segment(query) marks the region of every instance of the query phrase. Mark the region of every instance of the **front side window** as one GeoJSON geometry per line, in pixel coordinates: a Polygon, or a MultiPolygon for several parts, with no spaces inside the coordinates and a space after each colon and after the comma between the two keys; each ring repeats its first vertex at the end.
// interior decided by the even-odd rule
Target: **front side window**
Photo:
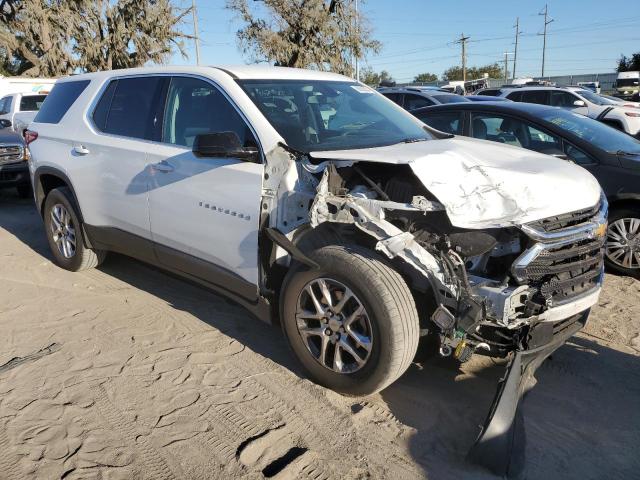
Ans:
{"type": "Polygon", "coordinates": [[[30,95],[28,96],[22,96],[20,103],[20,111],[39,111],[47,95],[30,95]]]}
{"type": "Polygon", "coordinates": [[[548,92],[545,90],[531,90],[529,91],[525,91],[521,92],[522,96],[520,101],[528,103],[541,104],[545,105],[548,104],[548,92]]]}
{"type": "Polygon", "coordinates": [[[617,103],[605,98],[600,95],[588,90],[579,90],[575,92],[586,100],[597,105],[614,105],[617,103]]]}
{"type": "Polygon", "coordinates": [[[197,135],[210,133],[233,132],[237,134],[242,145],[246,147],[257,147],[257,143],[247,124],[233,106],[216,87],[209,83],[199,79],[184,77],[173,77],[171,81],[168,92],[163,125],[162,142],[191,147],[197,135]]]}
{"type": "Polygon", "coordinates": [[[405,142],[429,140],[434,138],[417,119],[407,112],[396,107],[375,91],[356,82],[305,80],[243,80],[238,82],[271,124],[292,148],[303,152],[380,147],[405,142]]]}
{"type": "Polygon", "coordinates": [[[128,137],[151,140],[158,140],[160,131],[163,92],[164,84],[169,80],[165,77],[146,77],[122,78],[112,81],[102,95],[93,114],[94,123],[98,129],[106,133],[128,137]]]}
{"type": "Polygon", "coordinates": [[[51,91],[47,96],[40,109],[35,117],[34,122],[39,123],[59,123],[60,121],[80,95],[86,88],[90,82],[89,80],[75,80],[56,83],[51,91]]]}
{"type": "Polygon", "coordinates": [[[587,154],[583,151],[572,145],[566,144],[565,148],[565,152],[568,158],[578,164],[583,165],[587,165],[596,163],[592,158],[592,157],[587,154]]]}
{"type": "Polygon", "coordinates": [[[560,139],[556,136],[541,130],[526,122],[516,118],[504,115],[496,114],[484,114],[474,113],[472,116],[472,135],[476,138],[489,140],[525,148],[543,153],[556,153],[561,152],[562,145],[560,139]]]}
{"type": "Polygon", "coordinates": [[[436,103],[431,100],[423,96],[412,94],[405,94],[405,101],[404,108],[410,111],[416,109],[428,106],[432,106],[436,103]]]}
{"type": "Polygon", "coordinates": [[[580,99],[579,98],[570,93],[563,91],[550,91],[550,105],[553,106],[567,108],[574,108],[574,102],[580,99]]]}
{"type": "Polygon", "coordinates": [[[462,135],[462,120],[461,122],[462,112],[423,112],[417,116],[419,119],[431,127],[444,132],[456,135],[462,135]]]}

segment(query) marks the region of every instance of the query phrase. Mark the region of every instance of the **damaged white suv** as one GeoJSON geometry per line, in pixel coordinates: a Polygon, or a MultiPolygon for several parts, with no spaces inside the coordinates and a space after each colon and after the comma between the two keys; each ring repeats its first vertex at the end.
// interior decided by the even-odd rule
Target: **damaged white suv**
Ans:
{"type": "Polygon", "coordinates": [[[69,77],[58,81],[26,134],[32,156],[30,166],[36,200],[56,263],[71,271],[99,265],[107,251],[120,252],[157,265],[227,295],[266,321],[278,318],[294,353],[311,377],[320,384],[347,394],[370,394],[390,384],[410,366],[422,335],[437,339],[439,354],[465,361],[475,353],[496,356],[532,352],[549,353],[584,325],[590,307],[597,301],[603,276],[602,255],[607,206],[596,180],[579,166],[522,149],[447,135],[429,128],[374,90],[337,74],[269,67],[243,66],[225,68],[187,67],[122,70],[69,77]]]}

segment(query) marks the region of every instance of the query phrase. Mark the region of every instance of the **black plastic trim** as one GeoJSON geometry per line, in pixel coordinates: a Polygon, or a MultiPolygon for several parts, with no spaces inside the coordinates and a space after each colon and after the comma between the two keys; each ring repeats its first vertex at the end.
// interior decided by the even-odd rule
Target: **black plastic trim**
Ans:
{"type": "Polygon", "coordinates": [[[261,320],[269,323],[273,322],[270,305],[267,299],[258,294],[258,287],[242,278],[236,274],[217,265],[169,247],[157,243],[150,240],[113,227],[94,226],[85,224],[85,229],[90,239],[91,244],[98,249],[116,252],[132,257],[165,270],[217,292],[231,299],[250,311],[261,320]]]}

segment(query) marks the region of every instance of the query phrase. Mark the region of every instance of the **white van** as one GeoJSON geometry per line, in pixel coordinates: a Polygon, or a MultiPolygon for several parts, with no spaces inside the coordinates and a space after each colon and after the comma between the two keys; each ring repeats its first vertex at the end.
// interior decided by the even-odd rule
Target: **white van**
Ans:
{"type": "Polygon", "coordinates": [[[1,98],[7,95],[19,93],[42,93],[46,94],[51,90],[57,79],[49,78],[8,77],[0,76],[0,98],[1,98]]]}
{"type": "Polygon", "coordinates": [[[620,72],[618,75],[615,86],[616,91],[615,96],[625,99],[632,100],[634,96],[637,96],[640,90],[640,71],[628,71],[626,72],[620,72]]]}

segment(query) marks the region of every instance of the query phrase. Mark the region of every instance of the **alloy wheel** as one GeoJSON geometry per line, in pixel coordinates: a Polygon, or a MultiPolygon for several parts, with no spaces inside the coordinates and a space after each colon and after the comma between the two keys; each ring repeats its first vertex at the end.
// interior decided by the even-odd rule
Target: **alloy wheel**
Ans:
{"type": "Polygon", "coordinates": [[[615,264],[626,269],[640,269],[640,218],[621,218],[609,224],[605,248],[607,258],[615,264]]]}
{"type": "Polygon", "coordinates": [[[59,251],[64,258],[70,259],[76,254],[76,233],[72,218],[65,206],[61,204],[55,204],[50,212],[51,226],[50,224],[52,238],[59,251]]]}
{"type": "Polygon", "coordinates": [[[298,297],[296,315],[297,330],[305,345],[316,361],[326,368],[338,373],[354,373],[365,366],[371,354],[373,338],[370,319],[362,302],[350,289],[340,282],[329,278],[318,278],[308,282],[298,297]]]}

